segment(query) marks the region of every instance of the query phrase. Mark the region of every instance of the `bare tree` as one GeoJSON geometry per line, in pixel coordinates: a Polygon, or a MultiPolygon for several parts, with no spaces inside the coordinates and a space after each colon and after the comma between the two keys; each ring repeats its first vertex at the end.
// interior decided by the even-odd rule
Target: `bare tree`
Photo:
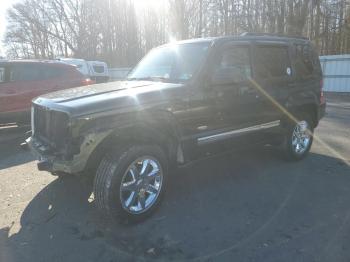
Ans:
{"type": "Polygon", "coordinates": [[[245,31],[277,33],[291,35],[303,35],[309,37],[314,43],[322,54],[346,53],[350,51],[350,12],[348,0],[162,0],[163,5],[156,9],[150,6],[142,9],[135,8],[135,0],[23,0],[11,7],[7,17],[9,23],[5,39],[8,56],[12,57],[35,58],[54,58],[58,56],[67,56],[89,59],[103,59],[113,66],[127,66],[134,65],[149,49],[167,42],[170,38],[183,39],[196,37],[217,36],[239,34],[245,31]]]}

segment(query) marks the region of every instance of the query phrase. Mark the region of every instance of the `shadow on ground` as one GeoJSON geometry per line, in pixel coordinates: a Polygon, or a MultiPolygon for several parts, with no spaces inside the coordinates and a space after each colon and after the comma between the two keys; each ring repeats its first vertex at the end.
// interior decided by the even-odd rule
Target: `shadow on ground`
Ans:
{"type": "Polygon", "coordinates": [[[42,190],[27,206],[21,217],[21,228],[18,233],[9,236],[11,228],[0,229],[0,261],[124,261],[147,260],[187,260],[258,261],[318,261],[330,255],[345,258],[350,256],[349,246],[338,246],[339,238],[349,238],[350,225],[347,220],[350,216],[348,208],[350,175],[350,168],[338,160],[327,156],[312,153],[304,161],[295,163],[283,161],[270,147],[264,147],[238,155],[227,155],[198,162],[190,167],[176,171],[172,178],[163,204],[153,217],[143,223],[136,225],[122,225],[105,219],[95,211],[94,203],[88,201],[90,193],[89,187],[74,178],[57,179],[42,190]]]}
{"type": "Polygon", "coordinates": [[[15,126],[0,126],[0,170],[27,163],[34,160],[33,156],[30,152],[24,151],[20,148],[20,144],[24,142],[27,136],[26,133],[30,130],[30,126],[23,126],[19,127],[15,126]]]}

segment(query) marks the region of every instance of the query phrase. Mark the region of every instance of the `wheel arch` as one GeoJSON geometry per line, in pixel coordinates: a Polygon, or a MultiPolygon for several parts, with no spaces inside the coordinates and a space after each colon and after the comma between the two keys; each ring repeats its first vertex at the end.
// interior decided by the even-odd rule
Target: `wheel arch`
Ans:
{"type": "MultiPolygon", "coordinates": [[[[318,95],[319,85],[318,87],[319,82],[317,82],[317,86],[310,86],[308,85],[303,87],[303,89],[297,89],[289,95],[284,105],[287,110],[293,117],[298,118],[302,114],[308,113],[311,118],[313,122],[313,128],[317,127],[319,120],[318,116],[319,106],[319,93],[318,95]]],[[[286,118],[290,118],[290,116],[286,116],[286,118]]]]}
{"type": "Polygon", "coordinates": [[[291,111],[292,115],[297,119],[302,115],[304,114],[308,114],[313,122],[313,124],[312,122],[314,128],[318,125],[317,110],[317,105],[316,105],[313,103],[307,103],[303,104],[293,108],[291,111]]]}
{"type": "Polygon", "coordinates": [[[317,97],[312,94],[308,93],[306,94],[305,92],[305,97],[304,97],[300,94],[294,95],[289,97],[285,105],[285,107],[288,113],[285,113],[284,118],[284,123],[286,123],[290,122],[294,118],[298,119],[299,116],[303,114],[308,114],[311,118],[313,122],[313,128],[317,127],[318,123],[318,108],[317,97]]]}
{"type": "Polygon", "coordinates": [[[88,159],[86,169],[95,169],[98,165],[105,153],[107,151],[114,147],[118,146],[122,147],[131,144],[141,143],[146,144],[155,144],[161,147],[165,153],[170,164],[174,165],[177,162],[183,162],[183,153],[180,141],[180,132],[175,117],[169,112],[162,112],[152,113],[152,117],[148,117],[144,119],[139,117],[135,118],[131,118],[129,122],[119,127],[113,128],[108,136],[102,140],[102,142],[98,144],[88,159]]]}

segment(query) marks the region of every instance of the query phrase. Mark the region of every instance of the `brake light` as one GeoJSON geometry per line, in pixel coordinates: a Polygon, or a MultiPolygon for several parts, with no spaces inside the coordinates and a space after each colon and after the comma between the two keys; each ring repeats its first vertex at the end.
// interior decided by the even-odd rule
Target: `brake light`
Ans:
{"type": "Polygon", "coordinates": [[[92,85],[96,83],[95,81],[90,79],[91,78],[87,78],[83,80],[82,81],[81,83],[83,86],[88,85],[92,85]]]}
{"type": "Polygon", "coordinates": [[[325,99],[323,89],[323,85],[324,83],[322,78],[320,81],[320,103],[323,104],[325,103],[325,99]]]}

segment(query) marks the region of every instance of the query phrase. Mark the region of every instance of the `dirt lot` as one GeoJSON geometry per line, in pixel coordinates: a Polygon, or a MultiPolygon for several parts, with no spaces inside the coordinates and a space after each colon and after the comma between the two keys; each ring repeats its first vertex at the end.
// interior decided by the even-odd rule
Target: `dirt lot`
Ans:
{"type": "Polygon", "coordinates": [[[232,154],[198,162],[190,167],[176,171],[162,206],[152,218],[141,224],[134,226],[121,225],[107,221],[95,210],[93,201],[89,200],[89,189],[74,178],[57,179],[44,172],[38,172],[33,158],[29,153],[23,152],[16,146],[21,142],[25,128],[0,128],[0,262],[29,261],[124,261],[162,260],[221,261],[333,261],[350,261],[350,167],[347,162],[350,158],[350,96],[329,99],[327,116],[316,131],[317,141],[314,145],[311,153],[304,161],[295,163],[285,162],[274,149],[268,147],[251,150],[239,155],[232,154]]]}

